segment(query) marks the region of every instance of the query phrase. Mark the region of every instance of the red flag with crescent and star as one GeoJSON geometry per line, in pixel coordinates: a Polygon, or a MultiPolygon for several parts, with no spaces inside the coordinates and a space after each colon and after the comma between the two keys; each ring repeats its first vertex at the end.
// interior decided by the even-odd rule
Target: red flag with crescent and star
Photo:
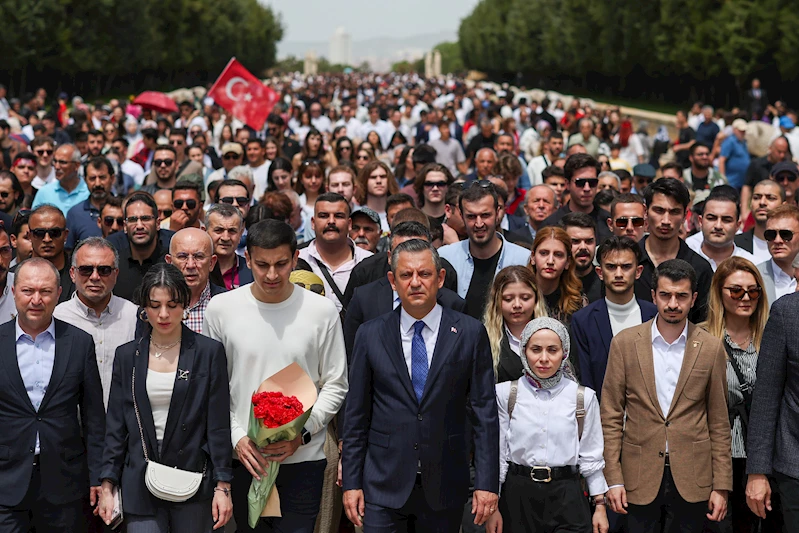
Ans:
{"type": "Polygon", "coordinates": [[[262,83],[239,62],[233,57],[229,62],[220,76],[208,92],[208,96],[214,99],[215,103],[233,114],[233,116],[242,121],[256,131],[260,131],[273,108],[280,96],[272,89],[262,83]]]}

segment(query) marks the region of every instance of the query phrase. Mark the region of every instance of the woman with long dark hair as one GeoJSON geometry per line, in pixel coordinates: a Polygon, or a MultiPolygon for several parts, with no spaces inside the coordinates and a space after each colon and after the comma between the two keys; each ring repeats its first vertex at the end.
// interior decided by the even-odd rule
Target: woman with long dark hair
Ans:
{"type": "Polygon", "coordinates": [[[267,175],[267,192],[274,191],[288,190],[292,189],[292,176],[294,171],[292,163],[287,159],[283,157],[276,157],[271,163],[267,175]]]}
{"type": "Polygon", "coordinates": [[[415,181],[416,175],[415,169],[412,158],[414,149],[412,146],[406,146],[402,151],[399,157],[399,162],[396,167],[395,172],[395,177],[398,182],[399,187],[402,188],[408,185],[412,185],[415,181]]]}
{"type": "Polygon", "coordinates": [[[315,162],[323,169],[334,164],[332,154],[327,153],[324,144],[322,134],[314,128],[311,128],[306,135],[304,143],[300,152],[294,155],[292,162],[295,173],[299,170],[302,163],[310,161],[315,162]]]}
{"type": "Polygon", "coordinates": [[[354,160],[354,145],[351,139],[345,136],[337,139],[334,144],[334,148],[333,152],[336,163],[335,167],[347,161],[352,163],[354,160]]]}

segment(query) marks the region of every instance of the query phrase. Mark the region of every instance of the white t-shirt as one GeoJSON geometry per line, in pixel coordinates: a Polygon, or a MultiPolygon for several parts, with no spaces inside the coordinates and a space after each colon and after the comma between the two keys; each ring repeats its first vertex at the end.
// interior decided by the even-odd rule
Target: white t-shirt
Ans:
{"type": "Polygon", "coordinates": [[[249,166],[253,174],[254,184],[254,198],[260,199],[267,189],[267,177],[269,168],[271,164],[271,161],[267,160],[261,165],[257,167],[249,166]]]}

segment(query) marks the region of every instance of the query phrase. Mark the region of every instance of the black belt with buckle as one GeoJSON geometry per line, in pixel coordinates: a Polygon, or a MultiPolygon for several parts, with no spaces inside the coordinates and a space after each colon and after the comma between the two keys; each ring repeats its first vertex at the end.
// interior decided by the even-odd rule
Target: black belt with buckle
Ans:
{"type": "Polygon", "coordinates": [[[33,459],[33,464],[34,466],[38,466],[40,463],[40,454],[36,454],[33,459]]]}
{"type": "Polygon", "coordinates": [[[534,482],[547,483],[553,481],[568,479],[575,479],[579,478],[579,467],[574,465],[568,466],[553,467],[545,466],[535,466],[531,467],[519,465],[515,463],[509,463],[509,468],[508,473],[528,477],[534,482]]]}

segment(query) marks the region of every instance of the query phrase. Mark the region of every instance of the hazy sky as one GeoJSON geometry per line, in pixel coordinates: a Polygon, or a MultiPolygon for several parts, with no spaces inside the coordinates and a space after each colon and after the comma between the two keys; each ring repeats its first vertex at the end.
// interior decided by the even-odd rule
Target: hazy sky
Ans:
{"type": "Polygon", "coordinates": [[[479,0],[402,0],[396,3],[385,0],[260,0],[281,14],[285,29],[283,41],[327,41],[339,25],[345,27],[355,41],[375,37],[399,37],[446,31],[457,31],[461,19],[470,13],[479,0]]]}

